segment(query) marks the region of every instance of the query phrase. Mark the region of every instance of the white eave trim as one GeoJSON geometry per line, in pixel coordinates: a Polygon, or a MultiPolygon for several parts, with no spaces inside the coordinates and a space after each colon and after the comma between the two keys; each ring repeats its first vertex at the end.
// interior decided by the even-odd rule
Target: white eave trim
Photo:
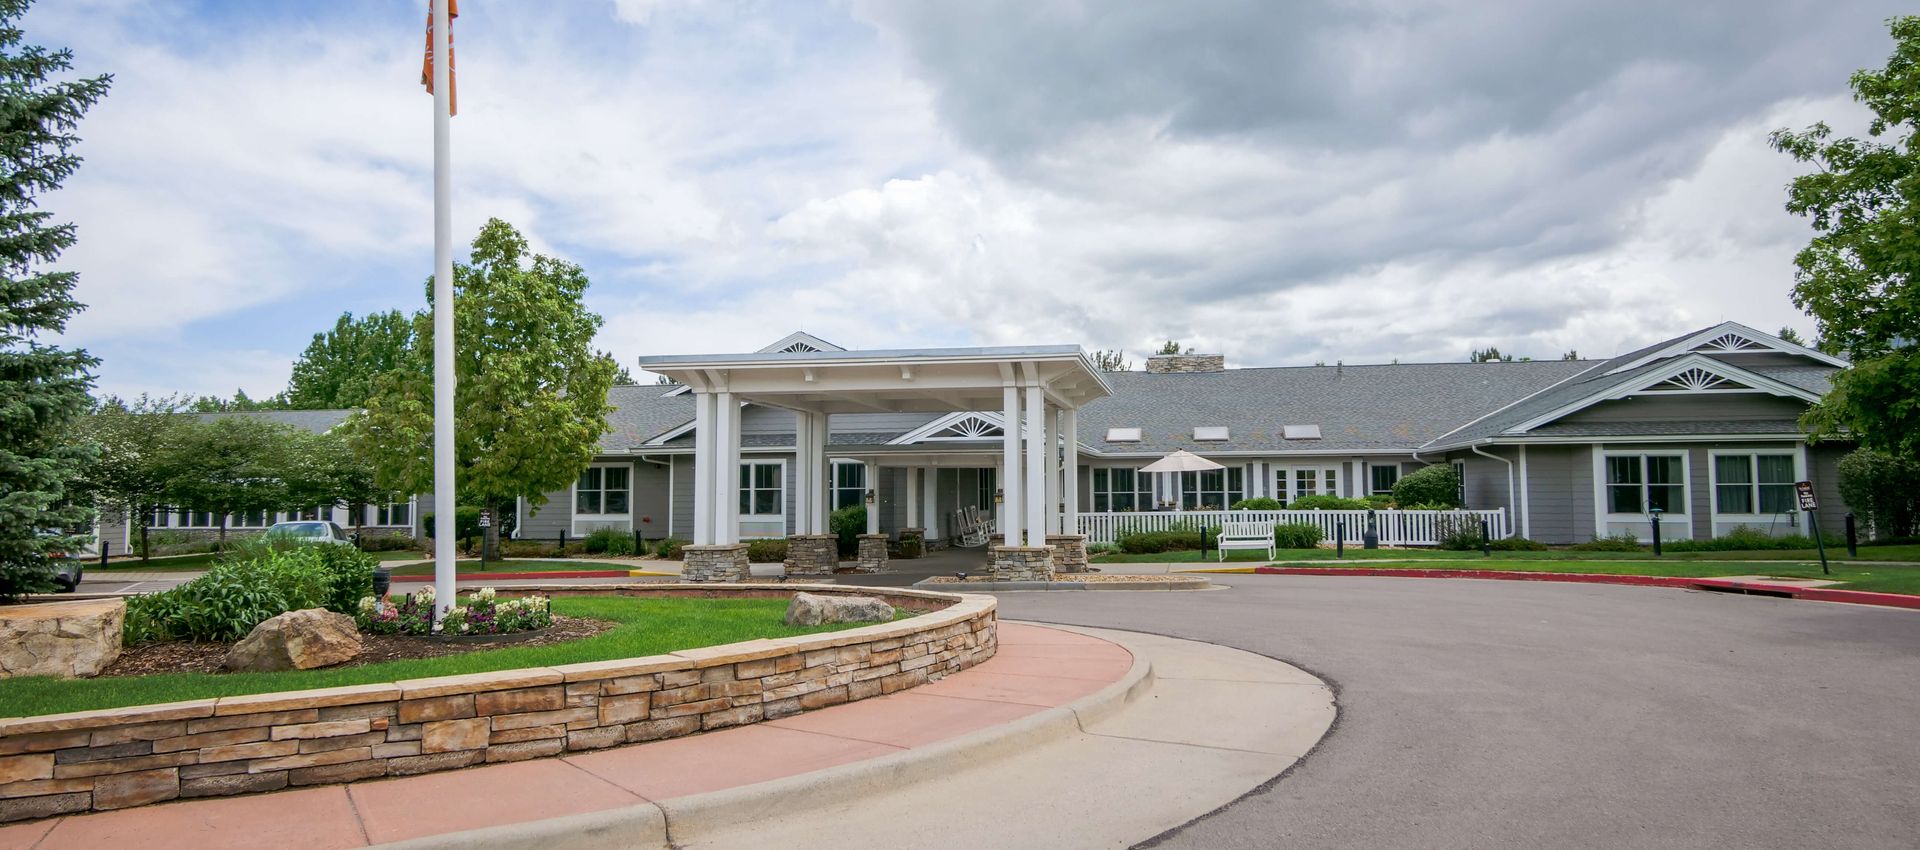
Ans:
{"type": "Polygon", "coordinates": [[[1838,368],[1846,368],[1850,365],[1848,361],[1813,349],[1787,342],[1778,337],[1735,322],[1726,322],[1680,339],[1660,349],[1609,370],[1606,374],[1617,374],[1627,372],[1656,361],[1685,354],[1699,354],[1693,350],[1720,337],[1731,334],[1740,337],[1761,347],[1781,353],[1805,357],[1838,368]]]}
{"type": "Polygon", "coordinates": [[[1681,357],[1628,383],[1615,385],[1523,422],[1503,432],[1503,436],[1518,435],[1605,401],[1622,399],[1637,394],[1693,368],[1698,368],[1776,396],[1796,398],[1811,404],[1820,402],[1819,394],[1757,373],[1704,354],[1692,353],[1681,357]]]}

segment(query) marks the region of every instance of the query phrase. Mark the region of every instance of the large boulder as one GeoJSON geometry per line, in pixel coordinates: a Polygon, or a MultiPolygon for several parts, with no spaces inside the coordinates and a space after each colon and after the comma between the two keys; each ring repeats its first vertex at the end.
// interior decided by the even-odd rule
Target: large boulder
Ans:
{"type": "Polygon", "coordinates": [[[861,596],[826,596],[800,592],[793,595],[785,616],[785,623],[790,626],[812,626],[830,623],[857,622],[888,622],[894,618],[896,609],[878,598],[861,596]]]}
{"type": "Polygon", "coordinates": [[[121,652],[125,602],[122,598],[0,607],[0,679],[16,676],[53,676],[67,678],[93,676],[115,661],[121,652]]]}
{"type": "Polygon", "coordinates": [[[318,668],[346,662],[361,653],[362,643],[355,621],[347,615],[316,608],[283,613],[260,623],[230,651],[223,665],[228,669],[236,671],[271,671],[318,668]]]}

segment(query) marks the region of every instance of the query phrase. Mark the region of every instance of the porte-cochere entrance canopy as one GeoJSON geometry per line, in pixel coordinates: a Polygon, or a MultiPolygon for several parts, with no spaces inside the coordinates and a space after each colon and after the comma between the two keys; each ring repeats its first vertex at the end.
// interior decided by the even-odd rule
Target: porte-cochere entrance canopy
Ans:
{"type": "Polygon", "coordinates": [[[730,544],[739,542],[739,507],[735,498],[741,449],[741,406],[750,403],[796,413],[796,534],[827,534],[829,472],[827,448],[829,417],[835,414],[1000,411],[1003,421],[1000,472],[1005,494],[997,531],[1005,545],[1042,544],[1044,535],[1078,528],[1078,488],[1062,485],[1078,479],[1076,443],[1060,437],[1076,433],[1076,411],[1087,402],[1110,395],[1112,389],[1078,345],[848,351],[794,351],[641,357],[638,366],[687,386],[695,396],[694,545],[730,544]]]}

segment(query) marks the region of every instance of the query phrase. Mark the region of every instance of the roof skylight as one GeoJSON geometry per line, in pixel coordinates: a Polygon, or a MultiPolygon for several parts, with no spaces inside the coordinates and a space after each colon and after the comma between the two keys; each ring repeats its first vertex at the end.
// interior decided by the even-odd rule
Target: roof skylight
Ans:
{"type": "Polygon", "coordinates": [[[1225,426],[1198,426],[1193,429],[1193,439],[1197,441],[1224,441],[1229,439],[1229,428],[1225,426]]]}
{"type": "Polygon", "coordinates": [[[1283,425],[1283,438],[1290,440],[1308,440],[1321,439],[1322,435],[1319,424],[1309,424],[1305,425],[1283,425]]]}
{"type": "Polygon", "coordinates": [[[1106,442],[1139,442],[1142,438],[1142,429],[1138,427],[1117,427],[1106,430],[1106,442]]]}

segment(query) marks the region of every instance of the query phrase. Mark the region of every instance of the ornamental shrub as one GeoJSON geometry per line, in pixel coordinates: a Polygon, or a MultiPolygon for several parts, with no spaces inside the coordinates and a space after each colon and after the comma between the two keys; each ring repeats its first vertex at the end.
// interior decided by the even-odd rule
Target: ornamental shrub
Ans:
{"type": "Polygon", "coordinates": [[[1467,516],[1444,515],[1436,518],[1435,527],[1438,548],[1455,551],[1466,551],[1479,549],[1482,541],[1482,532],[1479,518],[1467,516]]]}
{"type": "Polygon", "coordinates": [[[599,528],[580,540],[581,551],[587,554],[602,554],[616,556],[629,556],[634,554],[635,548],[632,534],[614,528],[599,528]]]}
{"type": "Polygon", "coordinates": [[[667,538],[660,541],[656,553],[660,558],[668,560],[681,560],[683,556],[682,548],[687,545],[687,541],[673,538],[667,538]]]}
{"type": "Polygon", "coordinates": [[[1290,509],[1303,510],[1366,510],[1374,505],[1365,499],[1345,498],[1327,494],[1317,494],[1296,498],[1286,506],[1290,509]]]}
{"type": "Polygon", "coordinates": [[[1401,506],[1420,505],[1439,505],[1449,509],[1458,507],[1460,478],[1449,464],[1437,464],[1427,466],[1401,477],[1392,488],[1393,502],[1401,506]]]}
{"type": "Polygon", "coordinates": [[[1856,514],[1874,539],[1883,540],[1920,536],[1920,460],[1900,457],[1863,448],[1847,453],[1838,463],[1838,487],[1843,500],[1856,514]]]}
{"type": "Polygon", "coordinates": [[[829,531],[838,537],[838,547],[841,554],[852,554],[858,551],[858,535],[866,533],[867,521],[867,514],[865,505],[852,505],[833,511],[829,518],[829,531]]]}
{"type": "Polygon", "coordinates": [[[1603,538],[1597,536],[1590,541],[1569,546],[1569,550],[1584,551],[1621,552],[1640,552],[1644,550],[1636,537],[1628,532],[1623,531],[1603,538]]]}
{"type": "Polygon", "coordinates": [[[1281,523],[1274,526],[1274,536],[1276,547],[1283,549],[1315,549],[1324,537],[1324,532],[1315,524],[1307,523],[1281,523]]]}
{"type": "MultiPolygon", "coordinates": [[[[465,539],[480,536],[482,531],[479,525],[480,508],[475,506],[457,506],[456,511],[456,538],[465,539]]],[[[422,518],[424,535],[430,540],[436,537],[435,513],[424,513],[422,518]]]]}
{"type": "MultiPolygon", "coordinates": [[[[374,560],[347,547],[314,545],[285,550],[273,550],[260,557],[220,563],[199,577],[162,592],[128,598],[122,642],[129,644],[166,640],[231,641],[246,636],[258,623],[288,611],[327,606],[334,598],[335,581],[357,587],[357,571],[349,559],[317,551],[324,547],[374,560]]],[[[371,589],[371,566],[366,567],[366,591],[371,589]]]]}
{"type": "Polygon", "coordinates": [[[1269,497],[1254,497],[1236,501],[1230,505],[1230,510],[1279,510],[1283,508],[1282,503],[1277,499],[1269,497]]]}
{"type": "Polygon", "coordinates": [[[1176,529],[1172,530],[1130,533],[1120,536],[1116,543],[1120,551],[1131,554],[1153,554],[1186,550],[1199,550],[1201,541],[1201,532],[1197,529],[1176,529]]]}
{"type": "Polygon", "coordinates": [[[772,538],[770,539],[757,539],[748,541],[748,556],[750,562],[759,563],[777,563],[784,562],[788,556],[788,541],[783,538],[772,538]]]}

